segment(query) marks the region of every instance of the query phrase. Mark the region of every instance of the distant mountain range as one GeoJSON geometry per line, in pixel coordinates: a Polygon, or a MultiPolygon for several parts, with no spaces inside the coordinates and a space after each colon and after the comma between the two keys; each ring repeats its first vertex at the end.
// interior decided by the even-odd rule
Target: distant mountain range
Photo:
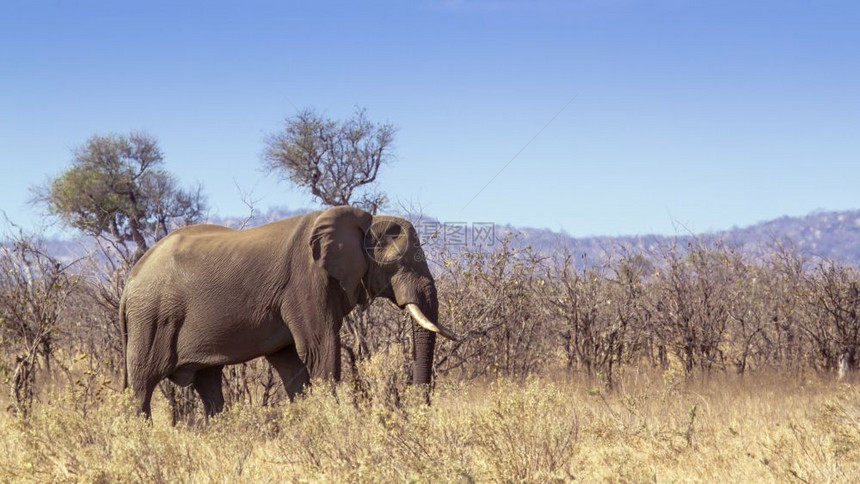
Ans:
{"type": "MultiPolygon", "coordinates": [[[[544,229],[504,226],[446,226],[425,215],[415,225],[426,244],[430,230],[449,235],[449,242],[462,245],[479,244],[486,246],[512,232],[520,233],[516,244],[529,245],[538,250],[549,251],[567,247],[580,258],[583,254],[591,261],[599,260],[621,248],[647,254],[676,243],[682,247],[697,240],[709,243],[719,242],[748,254],[755,255],[765,253],[778,244],[792,247],[808,257],[832,259],[844,264],[860,266],[860,210],[832,212],[818,211],[802,217],[784,217],[744,227],[702,234],[680,234],[676,236],[653,235],[575,238],[567,234],[544,229]]],[[[233,227],[254,226],[309,211],[279,208],[247,217],[211,217],[209,222],[233,227]]],[[[90,245],[85,238],[48,240],[48,250],[66,259],[74,257],[90,245]]]]}
{"type": "Polygon", "coordinates": [[[719,243],[748,255],[757,256],[771,252],[774,248],[781,246],[793,249],[804,255],[814,259],[827,259],[860,267],[860,210],[832,212],[817,211],[805,216],[793,217],[786,216],[745,227],[735,227],[728,230],[696,234],[680,234],[673,236],[654,235],[576,238],[548,230],[536,229],[515,229],[522,232],[526,240],[536,248],[547,249],[566,245],[580,255],[585,254],[592,259],[601,257],[608,253],[617,252],[620,247],[646,254],[675,243],[683,247],[692,242],[719,243]]]}
{"type": "MultiPolygon", "coordinates": [[[[728,230],[698,234],[679,234],[675,236],[651,235],[632,236],[574,237],[562,232],[524,227],[515,227],[508,225],[447,227],[431,217],[424,216],[415,224],[424,241],[428,239],[429,232],[455,232],[454,243],[487,245],[489,241],[486,231],[491,230],[494,242],[508,233],[515,232],[520,234],[519,244],[527,244],[538,250],[549,251],[567,247],[578,255],[585,254],[589,260],[597,260],[622,248],[646,254],[675,243],[684,247],[691,242],[720,243],[751,255],[766,253],[778,245],[790,247],[809,257],[829,259],[860,267],[860,210],[846,211],[817,211],[805,216],[795,217],[786,216],[745,227],[735,227],[728,230]]],[[[249,219],[236,217],[213,219],[212,222],[235,227],[240,226],[247,220],[248,227],[306,212],[306,210],[273,209],[264,214],[258,214],[249,219]]]]}

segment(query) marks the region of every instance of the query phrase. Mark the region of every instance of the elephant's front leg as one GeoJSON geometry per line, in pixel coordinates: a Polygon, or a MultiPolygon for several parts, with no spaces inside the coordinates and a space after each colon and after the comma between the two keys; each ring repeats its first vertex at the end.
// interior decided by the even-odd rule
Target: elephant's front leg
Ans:
{"type": "Polygon", "coordinates": [[[310,376],[307,368],[300,358],[294,346],[289,346],[278,352],[265,356],[269,363],[275,368],[283,382],[286,391],[290,400],[293,401],[296,396],[302,392],[304,387],[310,383],[310,376]]]}
{"type": "Polygon", "coordinates": [[[340,381],[341,375],[341,357],[340,359],[341,343],[339,331],[330,330],[318,335],[309,342],[307,342],[302,346],[297,346],[298,353],[308,370],[309,374],[312,379],[322,379],[340,381]]]}

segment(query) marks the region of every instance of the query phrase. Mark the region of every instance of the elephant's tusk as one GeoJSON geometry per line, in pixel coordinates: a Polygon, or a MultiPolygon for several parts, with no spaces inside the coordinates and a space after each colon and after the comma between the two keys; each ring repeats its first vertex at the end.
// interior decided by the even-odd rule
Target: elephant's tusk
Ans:
{"type": "Polygon", "coordinates": [[[454,341],[460,341],[461,338],[440,324],[435,324],[427,318],[416,304],[411,303],[406,305],[406,309],[409,311],[410,315],[418,325],[430,331],[441,334],[443,336],[454,341]]]}

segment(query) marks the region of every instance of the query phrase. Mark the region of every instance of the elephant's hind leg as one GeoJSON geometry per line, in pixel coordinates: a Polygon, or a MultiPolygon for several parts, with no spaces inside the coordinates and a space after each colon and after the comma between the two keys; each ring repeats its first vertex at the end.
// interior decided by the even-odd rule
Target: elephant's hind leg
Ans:
{"type": "Polygon", "coordinates": [[[126,361],[129,383],[140,406],[140,410],[147,418],[151,418],[151,403],[152,395],[158,383],[171,374],[175,369],[175,355],[163,349],[173,347],[173,332],[167,328],[157,319],[152,310],[143,309],[136,313],[131,311],[131,307],[127,301],[128,322],[128,335],[126,361]]]}
{"type": "Polygon", "coordinates": [[[310,383],[310,378],[308,370],[304,363],[300,359],[294,346],[289,346],[278,352],[265,357],[274,368],[275,368],[283,382],[286,391],[290,400],[293,401],[296,396],[301,393],[303,388],[310,383]]]}
{"type": "MultiPolygon", "coordinates": [[[[131,352],[127,353],[127,368],[129,385],[133,392],[135,399],[138,404],[138,411],[148,419],[151,417],[151,401],[153,393],[157,385],[164,376],[153,370],[153,365],[148,363],[149,355],[139,351],[131,352]]],[[[140,345],[130,347],[139,349],[140,345]]]]}
{"type": "Polygon", "coordinates": [[[139,404],[138,411],[148,419],[151,417],[151,401],[153,392],[158,383],[159,379],[148,376],[144,372],[140,371],[129,375],[130,386],[134,394],[135,399],[139,404]]]}
{"type": "Polygon", "coordinates": [[[223,409],[224,403],[222,388],[222,372],[223,366],[218,366],[201,369],[196,372],[193,381],[193,386],[200,396],[203,403],[205,415],[207,419],[219,412],[223,409]]]}

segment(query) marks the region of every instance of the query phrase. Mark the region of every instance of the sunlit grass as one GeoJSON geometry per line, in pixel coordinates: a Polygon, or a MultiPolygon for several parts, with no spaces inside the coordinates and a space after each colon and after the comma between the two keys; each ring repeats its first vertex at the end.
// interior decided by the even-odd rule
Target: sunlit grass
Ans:
{"type": "Polygon", "coordinates": [[[423,396],[406,388],[395,372],[401,362],[379,357],[363,367],[363,384],[319,385],[297,403],[267,408],[236,405],[206,424],[169,426],[166,406],[157,407],[151,424],[136,416],[129,394],[110,392],[84,394],[80,389],[66,390],[35,406],[29,421],[4,413],[0,417],[0,482],[565,482],[574,480],[590,482],[860,482],[860,391],[854,386],[819,380],[756,376],[741,380],[721,376],[681,382],[668,375],[628,371],[614,390],[564,377],[542,377],[519,381],[504,379],[482,384],[439,383],[430,406],[424,404],[423,396]]]}

